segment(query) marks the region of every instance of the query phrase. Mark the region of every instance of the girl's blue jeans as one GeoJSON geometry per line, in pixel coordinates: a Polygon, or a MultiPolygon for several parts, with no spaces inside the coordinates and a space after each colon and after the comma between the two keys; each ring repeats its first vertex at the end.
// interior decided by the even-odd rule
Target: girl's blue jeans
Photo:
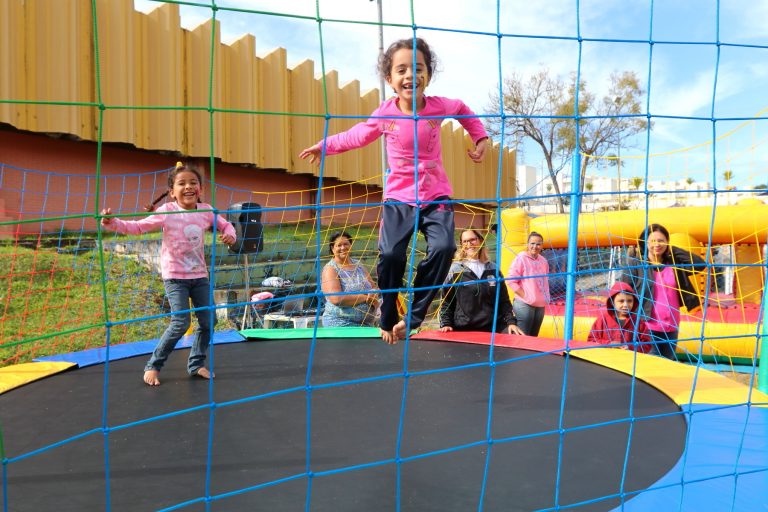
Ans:
{"type": "MultiPolygon", "coordinates": [[[[190,327],[191,319],[189,302],[191,298],[193,307],[200,308],[209,306],[210,283],[208,278],[196,279],[169,279],[163,281],[172,313],[170,324],[161,337],[153,353],[145,367],[145,371],[152,370],[160,370],[177,343],[190,327]]],[[[189,374],[193,375],[204,365],[212,330],[216,323],[214,311],[210,309],[196,311],[198,325],[189,355],[187,369],[189,374]]]]}

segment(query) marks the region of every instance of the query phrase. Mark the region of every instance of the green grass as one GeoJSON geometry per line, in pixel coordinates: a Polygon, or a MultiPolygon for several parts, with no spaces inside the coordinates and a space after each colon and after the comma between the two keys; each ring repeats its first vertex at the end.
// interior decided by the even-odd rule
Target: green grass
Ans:
{"type": "MultiPolygon", "coordinates": [[[[0,366],[31,361],[35,357],[105,346],[108,332],[110,345],[158,338],[169,322],[168,317],[149,318],[166,313],[163,285],[159,276],[131,257],[120,256],[110,252],[104,252],[105,272],[103,281],[95,234],[74,233],[70,236],[65,235],[43,238],[31,237],[22,241],[0,241],[0,366]],[[107,329],[107,313],[111,327],[107,329]]],[[[302,258],[315,255],[315,225],[309,223],[264,226],[264,251],[257,260],[267,260],[271,257],[288,258],[294,252],[302,258]]],[[[369,226],[352,226],[345,228],[358,243],[356,249],[365,253],[364,261],[374,266],[377,232],[369,226]]],[[[124,236],[106,235],[105,241],[154,239],[162,237],[159,232],[140,236],[124,236]]],[[[323,227],[321,238],[324,242],[341,227],[323,227]]],[[[216,330],[235,328],[229,321],[219,321],[216,330]]],[[[330,257],[325,247],[320,247],[321,260],[330,257]]],[[[419,248],[423,250],[424,240],[419,236],[419,248]]],[[[209,234],[207,242],[213,241],[209,234]]]]}
{"type": "MultiPolygon", "coordinates": [[[[158,338],[168,323],[168,317],[147,318],[167,313],[161,278],[131,257],[121,257],[109,252],[104,253],[106,271],[103,280],[95,233],[63,233],[59,236],[35,237],[0,242],[0,366],[31,361],[35,357],[105,346],[108,332],[110,345],[158,338]],[[107,329],[107,313],[111,327],[107,329]]],[[[315,225],[298,223],[287,225],[265,225],[265,253],[278,244],[314,245],[315,225]]],[[[160,239],[161,232],[137,236],[107,235],[104,241],[160,239]]],[[[371,228],[360,228],[352,235],[362,238],[372,236],[371,228]]],[[[220,321],[217,330],[234,328],[229,321],[220,321]]],[[[206,242],[213,241],[210,234],[206,242]]]]}
{"type": "MultiPolygon", "coordinates": [[[[24,362],[38,356],[104,346],[106,342],[106,308],[110,307],[112,321],[128,320],[132,316],[128,312],[131,304],[141,302],[143,306],[142,316],[162,313],[162,283],[131,259],[120,259],[111,264],[103,288],[97,250],[81,252],[77,255],[58,253],[56,249],[13,247],[0,247],[0,305],[2,312],[0,323],[0,365],[24,362]],[[107,298],[105,303],[103,289],[107,298]]],[[[167,321],[160,319],[116,326],[111,329],[111,343],[119,343],[140,339],[167,321]]]]}

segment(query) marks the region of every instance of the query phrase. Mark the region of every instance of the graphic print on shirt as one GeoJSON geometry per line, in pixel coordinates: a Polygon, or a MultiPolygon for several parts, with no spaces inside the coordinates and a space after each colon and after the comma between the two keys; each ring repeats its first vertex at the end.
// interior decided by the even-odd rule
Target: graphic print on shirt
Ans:
{"type": "Polygon", "coordinates": [[[412,123],[408,123],[409,126],[405,129],[393,121],[386,124],[384,129],[388,142],[398,145],[401,150],[416,153],[417,149],[421,153],[431,153],[439,140],[440,134],[440,124],[438,119],[420,119],[418,122],[418,149],[414,141],[414,132],[412,123]]]}
{"type": "MultiPolygon", "coordinates": [[[[196,224],[186,224],[181,218],[174,221],[183,223],[182,231],[184,236],[178,240],[175,250],[178,260],[186,271],[191,272],[197,272],[206,270],[204,264],[200,258],[203,250],[204,236],[202,228],[196,224]]],[[[176,217],[184,217],[184,215],[179,215],[176,217]]]]}

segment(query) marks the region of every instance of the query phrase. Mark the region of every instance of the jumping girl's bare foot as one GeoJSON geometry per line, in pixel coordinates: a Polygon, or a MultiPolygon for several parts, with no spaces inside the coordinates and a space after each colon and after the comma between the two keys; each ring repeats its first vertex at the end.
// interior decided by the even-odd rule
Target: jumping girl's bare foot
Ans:
{"type": "Polygon", "coordinates": [[[195,373],[195,375],[202,378],[207,379],[215,378],[215,375],[210,372],[207,368],[203,367],[200,367],[195,373]]]}
{"type": "Polygon", "coordinates": [[[404,320],[400,320],[393,328],[392,332],[396,339],[396,340],[405,339],[406,337],[406,324],[404,320]]]}
{"type": "Polygon", "coordinates": [[[158,377],[159,375],[159,370],[145,370],[143,379],[146,384],[150,386],[160,386],[160,381],[158,377]]]}
{"type": "Polygon", "coordinates": [[[383,329],[380,329],[381,336],[383,341],[388,344],[396,344],[398,340],[397,339],[393,333],[393,331],[387,331],[383,329]]]}

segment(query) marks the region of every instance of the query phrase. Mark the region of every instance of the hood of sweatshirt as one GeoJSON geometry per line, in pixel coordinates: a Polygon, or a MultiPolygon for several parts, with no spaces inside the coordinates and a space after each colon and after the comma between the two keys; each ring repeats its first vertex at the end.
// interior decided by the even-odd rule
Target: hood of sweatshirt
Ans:
{"type": "Polygon", "coordinates": [[[613,298],[620,293],[625,293],[633,296],[634,300],[631,312],[632,315],[636,314],[638,309],[639,301],[633,288],[630,284],[620,281],[616,281],[610,290],[609,296],[606,300],[606,308],[615,318],[616,314],[613,298]]]}

